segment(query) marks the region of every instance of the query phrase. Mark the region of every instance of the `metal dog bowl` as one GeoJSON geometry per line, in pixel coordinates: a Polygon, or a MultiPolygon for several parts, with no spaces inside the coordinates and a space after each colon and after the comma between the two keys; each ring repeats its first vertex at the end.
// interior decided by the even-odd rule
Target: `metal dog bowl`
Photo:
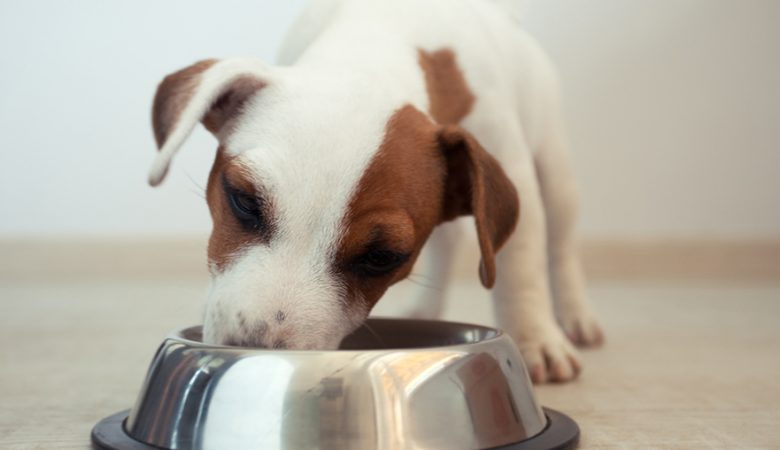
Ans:
{"type": "Polygon", "coordinates": [[[533,395],[531,382],[519,354],[511,339],[496,329],[474,325],[417,320],[369,319],[367,324],[346,338],[338,351],[288,351],[206,345],[201,342],[200,327],[188,328],[168,336],[156,353],[134,408],[102,419],[92,430],[92,442],[100,449],[254,449],[275,450],[320,449],[357,450],[384,449],[533,449],[574,448],[579,436],[579,428],[570,418],[552,410],[540,408],[533,395]]]}

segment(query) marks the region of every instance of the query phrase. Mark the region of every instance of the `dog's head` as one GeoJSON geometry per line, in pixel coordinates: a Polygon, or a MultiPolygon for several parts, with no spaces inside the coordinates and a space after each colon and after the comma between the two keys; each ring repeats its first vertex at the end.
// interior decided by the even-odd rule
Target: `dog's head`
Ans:
{"type": "Polygon", "coordinates": [[[511,234],[517,220],[518,202],[514,188],[498,164],[469,133],[455,125],[441,125],[413,106],[392,101],[392,92],[381,92],[345,74],[323,74],[287,68],[269,67],[249,59],[205,60],[170,75],[161,82],[153,106],[153,127],[160,150],[148,178],[153,186],[162,182],[173,156],[199,121],[218,138],[219,146],[206,188],[214,228],[207,248],[212,282],[205,313],[204,340],[213,343],[299,349],[333,349],[366,318],[370,310],[389,286],[407,276],[425,241],[438,223],[473,213],[482,254],[479,277],[487,288],[495,279],[494,254],[511,234]]]}

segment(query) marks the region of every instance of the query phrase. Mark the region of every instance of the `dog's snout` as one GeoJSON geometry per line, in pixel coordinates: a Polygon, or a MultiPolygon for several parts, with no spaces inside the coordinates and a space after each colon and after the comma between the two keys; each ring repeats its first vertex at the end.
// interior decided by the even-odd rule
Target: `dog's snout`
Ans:
{"type": "Polygon", "coordinates": [[[267,336],[269,333],[269,323],[263,320],[257,321],[251,321],[240,311],[237,315],[238,329],[223,339],[223,345],[248,347],[265,348],[269,347],[267,340],[267,336]]]}

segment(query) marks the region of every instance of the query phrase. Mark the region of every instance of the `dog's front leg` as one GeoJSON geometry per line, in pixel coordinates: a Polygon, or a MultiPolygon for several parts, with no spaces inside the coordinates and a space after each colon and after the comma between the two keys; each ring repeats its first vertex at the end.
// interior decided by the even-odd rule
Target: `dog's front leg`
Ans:
{"type": "Polygon", "coordinates": [[[496,284],[493,292],[495,313],[498,324],[514,338],[523,356],[532,379],[536,382],[571,380],[577,376],[580,366],[576,351],[557,324],[554,314],[549,285],[545,215],[543,203],[531,155],[527,152],[521,156],[520,161],[514,161],[507,172],[517,188],[521,203],[520,219],[514,234],[497,255],[496,264],[496,284]]]}
{"type": "Polygon", "coordinates": [[[548,249],[550,273],[556,314],[559,322],[570,340],[578,346],[597,346],[603,342],[603,332],[588,300],[584,273],[578,252],[574,230],[577,213],[578,196],[573,173],[567,153],[561,125],[557,125],[535,157],[537,173],[545,208],[548,237],[548,249]]]}

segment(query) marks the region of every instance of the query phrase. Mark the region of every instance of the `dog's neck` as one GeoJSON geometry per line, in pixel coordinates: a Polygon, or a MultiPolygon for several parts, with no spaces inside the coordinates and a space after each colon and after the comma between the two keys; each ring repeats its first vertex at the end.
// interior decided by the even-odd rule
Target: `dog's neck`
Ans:
{"type": "Polygon", "coordinates": [[[310,75],[319,71],[333,74],[349,84],[352,91],[365,92],[372,91],[381,95],[367,95],[361,99],[367,108],[371,108],[370,101],[378,101],[384,103],[373,107],[397,109],[408,104],[424,112],[429,112],[429,103],[424,74],[420,64],[420,49],[399,38],[400,31],[381,26],[342,20],[327,27],[317,37],[301,54],[292,66],[310,75]]]}

